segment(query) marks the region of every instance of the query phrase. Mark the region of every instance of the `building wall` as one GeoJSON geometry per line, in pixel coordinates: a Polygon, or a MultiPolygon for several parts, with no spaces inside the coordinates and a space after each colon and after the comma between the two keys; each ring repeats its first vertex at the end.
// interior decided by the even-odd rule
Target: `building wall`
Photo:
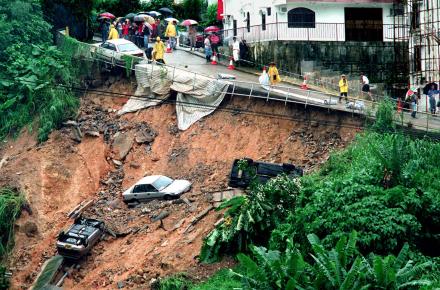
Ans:
{"type": "MultiPolygon", "coordinates": [[[[392,3],[322,3],[307,1],[290,3],[283,5],[273,5],[272,1],[258,0],[244,0],[240,1],[234,0],[224,0],[224,15],[231,15],[230,21],[224,24],[225,29],[233,29],[233,20],[237,20],[237,28],[246,27],[247,12],[250,16],[250,26],[262,25],[262,18],[261,13],[266,13],[266,23],[287,23],[288,12],[281,12],[281,7],[285,6],[288,11],[294,8],[303,7],[313,10],[315,14],[317,26],[317,30],[322,30],[323,34],[325,29],[330,31],[338,29],[339,33],[343,31],[345,20],[345,8],[351,7],[356,8],[382,8],[384,28],[384,41],[393,41],[393,35],[389,34],[393,32],[393,17],[390,11],[392,7],[392,3]],[[337,27],[323,24],[338,24],[342,29],[335,28],[337,27]],[[271,16],[267,15],[267,7],[271,7],[271,16]]],[[[345,35],[340,34],[338,38],[334,37],[332,39],[324,38],[321,41],[326,41],[330,40],[337,41],[345,41],[345,35]]],[[[295,30],[291,28],[288,30],[295,30]]]]}

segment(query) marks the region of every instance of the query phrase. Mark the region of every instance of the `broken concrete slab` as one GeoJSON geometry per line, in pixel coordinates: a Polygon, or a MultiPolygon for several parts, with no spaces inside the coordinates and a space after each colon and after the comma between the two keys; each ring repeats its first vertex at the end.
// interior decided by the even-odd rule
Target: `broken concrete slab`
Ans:
{"type": "Polygon", "coordinates": [[[113,142],[112,147],[113,152],[116,154],[119,160],[123,160],[128,154],[132,147],[134,142],[134,136],[133,132],[129,131],[124,133],[117,132],[119,133],[115,134],[113,142]]]}
{"type": "Polygon", "coordinates": [[[100,135],[99,131],[97,131],[87,130],[85,133],[86,136],[96,137],[100,137],[100,135]]]}

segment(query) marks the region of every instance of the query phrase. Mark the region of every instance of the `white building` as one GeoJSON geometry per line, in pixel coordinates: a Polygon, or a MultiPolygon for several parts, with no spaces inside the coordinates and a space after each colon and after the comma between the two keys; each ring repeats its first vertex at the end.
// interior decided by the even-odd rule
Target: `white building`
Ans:
{"type": "Polygon", "coordinates": [[[396,11],[392,0],[322,0],[318,1],[284,0],[218,0],[223,2],[223,16],[224,26],[228,31],[228,36],[235,35],[250,42],[257,41],[282,40],[338,41],[393,41],[395,29],[394,23],[396,11]]]}

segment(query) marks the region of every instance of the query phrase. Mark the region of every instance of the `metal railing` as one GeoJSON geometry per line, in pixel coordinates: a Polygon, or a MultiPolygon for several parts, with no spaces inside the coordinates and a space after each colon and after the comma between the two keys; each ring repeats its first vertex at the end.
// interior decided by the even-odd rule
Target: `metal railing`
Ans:
{"type": "Polygon", "coordinates": [[[246,27],[241,27],[234,29],[228,29],[218,32],[223,35],[224,39],[229,39],[235,36],[241,39],[245,39],[249,43],[255,42],[281,40],[282,41],[331,41],[339,42],[350,41],[382,41],[386,42],[399,41],[403,41],[408,37],[401,37],[409,35],[409,30],[406,26],[390,24],[360,24],[348,25],[344,23],[308,23],[296,23],[293,25],[287,22],[278,22],[263,25],[263,24],[246,27]]]}
{"type": "MultiPolygon", "coordinates": [[[[353,103],[360,101],[364,103],[364,108],[360,111],[353,106],[349,108],[336,103],[339,97],[332,95],[324,94],[318,91],[308,90],[282,85],[270,86],[263,90],[263,86],[259,83],[234,80],[218,80],[229,84],[230,89],[228,93],[233,97],[236,96],[265,100],[267,103],[269,100],[281,102],[287,105],[287,103],[301,105],[305,107],[310,106],[326,109],[330,112],[342,111],[354,114],[359,114],[369,116],[373,116],[377,107],[377,102],[351,97],[348,99],[353,103]]],[[[136,63],[142,62],[146,65],[151,65],[152,72],[155,66],[159,65],[172,75],[170,81],[174,81],[176,74],[176,70],[182,71],[186,74],[194,76],[193,87],[197,78],[207,78],[212,79],[212,77],[207,75],[164,64],[147,63],[145,59],[137,57],[131,57],[136,61],[132,61],[129,67],[121,64],[117,61],[121,58],[114,53],[111,60],[100,59],[95,56],[96,46],[89,44],[83,43],[83,45],[89,47],[88,51],[83,47],[78,50],[78,54],[73,54],[78,57],[91,62],[95,62],[104,63],[111,66],[124,68],[136,72],[136,63]]],[[[399,112],[396,111],[395,120],[397,124],[415,129],[432,132],[440,133],[440,119],[429,113],[425,112],[417,112],[419,119],[414,119],[410,117],[411,110],[403,109],[399,112]]],[[[187,105],[200,106],[200,104],[185,104],[187,105]]],[[[147,99],[156,100],[153,96],[147,99]]],[[[214,91],[218,93],[223,93],[223,91],[214,91]]],[[[157,99],[158,103],[164,100],[157,99]]],[[[151,73],[150,79],[154,76],[151,73]]],[[[61,34],[61,38],[66,36],[61,34]]]]}

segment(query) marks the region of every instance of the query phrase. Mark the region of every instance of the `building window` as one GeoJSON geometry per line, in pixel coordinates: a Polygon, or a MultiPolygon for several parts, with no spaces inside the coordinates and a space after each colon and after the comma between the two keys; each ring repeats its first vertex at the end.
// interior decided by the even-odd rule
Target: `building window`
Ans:
{"type": "Polygon", "coordinates": [[[247,26],[247,31],[250,32],[250,14],[251,13],[247,12],[247,16],[246,20],[247,26]]]}
{"type": "Polygon", "coordinates": [[[421,46],[414,46],[414,57],[413,62],[414,70],[417,72],[421,72],[422,70],[422,51],[421,46]]]}
{"type": "Polygon", "coordinates": [[[236,36],[237,36],[238,33],[237,28],[237,20],[233,20],[233,35],[236,36]]]}
{"type": "Polygon", "coordinates": [[[309,9],[305,8],[293,8],[295,9],[291,9],[288,13],[288,27],[291,28],[315,28],[315,12],[309,9]]]}
{"type": "Polygon", "coordinates": [[[271,16],[271,7],[268,7],[267,10],[267,15],[270,16],[271,16]]]}
{"type": "Polygon", "coordinates": [[[266,15],[264,14],[260,15],[262,16],[262,30],[265,31],[266,29],[266,15]]]}

